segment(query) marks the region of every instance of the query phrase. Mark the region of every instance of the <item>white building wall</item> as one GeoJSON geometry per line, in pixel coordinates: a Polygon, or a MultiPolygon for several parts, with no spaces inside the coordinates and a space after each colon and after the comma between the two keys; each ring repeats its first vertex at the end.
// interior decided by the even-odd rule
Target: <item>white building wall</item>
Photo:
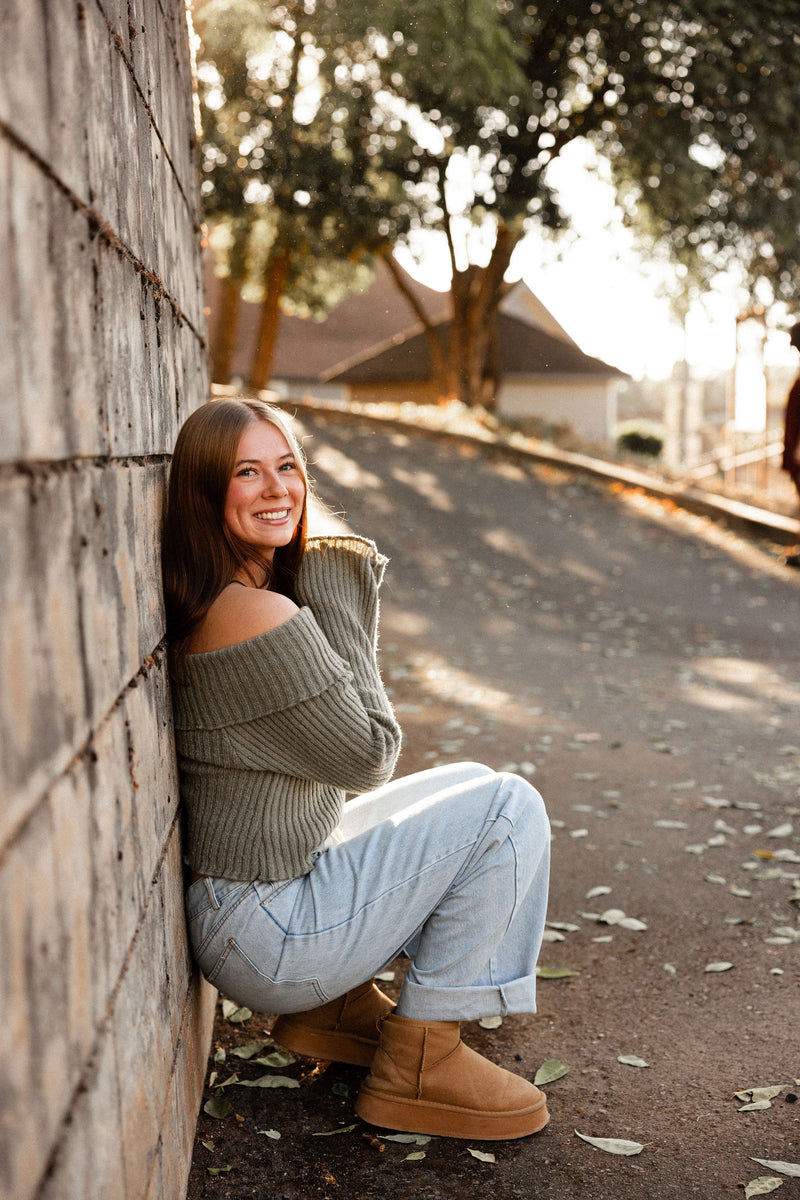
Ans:
{"type": "Polygon", "coordinates": [[[499,416],[517,420],[533,418],[569,427],[575,435],[590,441],[605,443],[613,443],[617,414],[617,384],[615,380],[579,378],[553,381],[540,377],[523,380],[508,380],[503,382],[499,393],[497,411],[499,416]]]}

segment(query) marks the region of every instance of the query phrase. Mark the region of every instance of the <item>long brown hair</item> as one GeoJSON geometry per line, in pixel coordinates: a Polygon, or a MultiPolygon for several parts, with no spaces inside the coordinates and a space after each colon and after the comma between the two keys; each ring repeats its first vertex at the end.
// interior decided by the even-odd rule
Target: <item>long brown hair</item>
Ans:
{"type": "Polygon", "coordinates": [[[300,521],[288,546],[276,548],[272,562],[258,561],[267,574],[263,586],[293,597],[293,584],[306,545],[308,482],[303,451],[282,412],[259,400],[212,400],[190,415],[179,431],[171,463],[162,548],[162,565],[168,636],[173,649],[179,652],[221,591],[230,584],[238,570],[254,560],[253,551],[229,531],[224,520],[224,507],[228,486],[233,475],[238,445],[247,426],[260,420],[272,423],[281,432],[296,460],[307,490],[300,521]]]}

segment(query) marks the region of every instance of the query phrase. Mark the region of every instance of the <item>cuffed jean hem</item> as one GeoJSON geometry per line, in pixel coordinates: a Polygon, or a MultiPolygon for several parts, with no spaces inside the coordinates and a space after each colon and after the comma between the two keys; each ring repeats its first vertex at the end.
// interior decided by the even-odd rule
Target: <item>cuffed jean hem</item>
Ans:
{"type": "Polygon", "coordinates": [[[458,988],[435,988],[417,984],[406,978],[397,1008],[397,1015],[411,1019],[426,1021],[476,1020],[487,1016],[504,1016],[517,1013],[534,1013],[536,1009],[536,976],[532,975],[501,985],[481,985],[458,988]]]}

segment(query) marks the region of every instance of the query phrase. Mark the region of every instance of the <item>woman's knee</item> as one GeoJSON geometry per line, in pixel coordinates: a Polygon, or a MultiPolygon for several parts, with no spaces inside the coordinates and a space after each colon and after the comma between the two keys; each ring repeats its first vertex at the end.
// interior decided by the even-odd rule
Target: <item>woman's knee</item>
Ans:
{"type": "Polygon", "coordinates": [[[501,772],[502,785],[500,791],[506,798],[504,813],[512,822],[515,828],[529,832],[530,836],[539,839],[546,837],[549,842],[551,832],[549,820],[543,799],[540,793],[529,781],[513,773],[501,772]]]}

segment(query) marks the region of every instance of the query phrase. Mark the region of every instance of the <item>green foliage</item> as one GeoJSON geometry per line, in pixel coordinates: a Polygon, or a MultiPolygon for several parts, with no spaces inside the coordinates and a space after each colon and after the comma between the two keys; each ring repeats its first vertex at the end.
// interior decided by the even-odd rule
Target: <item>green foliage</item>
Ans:
{"type": "MultiPolygon", "coordinates": [[[[467,22],[455,23],[444,50],[435,17],[452,7],[446,4],[425,5],[425,20],[407,12],[405,22],[416,30],[417,48],[404,75],[404,94],[441,134],[441,148],[421,157],[428,192],[416,195],[419,224],[428,224],[434,207],[447,218],[444,180],[450,160],[455,156],[474,164],[473,190],[465,205],[479,220],[492,219],[518,229],[532,220],[551,227],[561,221],[546,169],[571,140],[587,138],[608,161],[629,222],[648,239],[670,251],[686,284],[701,286],[719,269],[736,263],[751,287],[791,300],[796,296],[800,221],[800,146],[796,133],[796,114],[800,105],[800,10],[795,0],[781,0],[757,10],[743,0],[527,0],[497,0],[497,4],[462,6],[480,22],[480,38],[467,22]],[[471,70],[477,86],[454,87],[437,53],[456,63],[458,75],[471,70]],[[471,64],[465,39],[486,55],[482,71],[471,64]],[[421,60],[435,61],[434,70],[420,70],[421,60]]],[[[398,16],[405,50],[413,45],[398,16]]]]}
{"type": "Polygon", "coordinates": [[[674,298],[683,305],[722,268],[732,268],[755,300],[797,300],[800,275],[800,149],[795,118],[800,106],[800,9],[795,0],[777,0],[754,9],[748,0],[425,0],[336,0],[198,0],[199,75],[204,127],[203,191],[209,217],[231,225],[229,270],[259,279],[264,258],[289,245],[293,254],[288,283],[294,294],[324,298],[327,279],[309,282],[325,259],[328,281],[338,274],[334,263],[368,261],[418,229],[441,230],[451,250],[454,306],[462,338],[450,358],[466,355],[467,340],[478,347],[470,370],[481,375],[489,348],[475,332],[489,326],[513,247],[533,224],[554,230],[564,224],[548,167],[570,142],[585,138],[606,161],[627,219],[653,251],[676,262],[674,298]],[[481,230],[488,267],[466,266],[455,244],[468,228],[481,230]]]}
{"type": "Polygon", "coordinates": [[[397,122],[379,108],[376,99],[381,74],[374,68],[381,47],[364,27],[363,5],[298,3],[265,5],[255,0],[209,0],[196,6],[195,21],[199,37],[198,84],[203,127],[202,194],[208,220],[227,229],[214,237],[222,272],[247,281],[257,295],[271,260],[288,250],[290,262],[286,286],[290,302],[315,314],[362,280],[358,265],[402,235],[407,225],[399,180],[383,171],[379,147],[388,141],[397,122]]]}
{"type": "Polygon", "coordinates": [[[656,457],[660,454],[663,447],[663,442],[661,438],[654,435],[632,430],[619,436],[617,440],[620,448],[647,457],[656,457]]]}

